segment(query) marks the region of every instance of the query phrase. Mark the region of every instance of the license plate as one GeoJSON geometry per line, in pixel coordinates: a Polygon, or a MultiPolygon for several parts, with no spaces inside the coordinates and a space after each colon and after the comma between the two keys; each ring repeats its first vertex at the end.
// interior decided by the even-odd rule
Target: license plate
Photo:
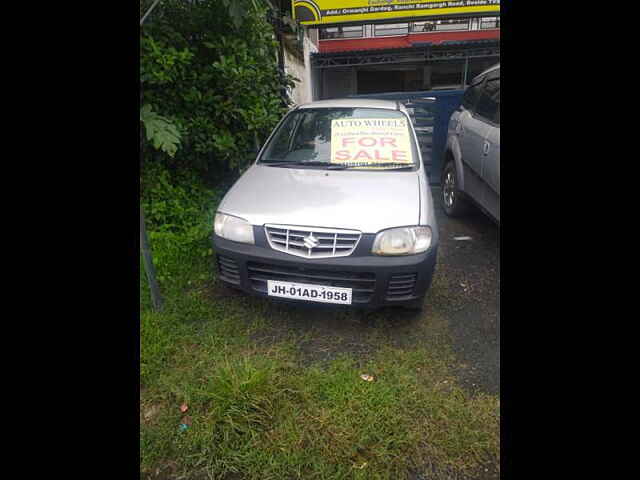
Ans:
{"type": "Polygon", "coordinates": [[[316,285],[309,284],[268,280],[268,295],[271,296],[326,303],[351,305],[352,301],[352,289],[348,288],[316,285]]]}

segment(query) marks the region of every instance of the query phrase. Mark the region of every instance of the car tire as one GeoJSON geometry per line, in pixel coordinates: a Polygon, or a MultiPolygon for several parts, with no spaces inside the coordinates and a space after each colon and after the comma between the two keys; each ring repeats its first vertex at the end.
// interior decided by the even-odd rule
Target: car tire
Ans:
{"type": "Polygon", "coordinates": [[[442,173],[441,185],[442,199],[442,203],[443,209],[448,216],[455,217],[463,216],[469,212],[469,205],[467,201],[463,196],[462,192],[458,188],[458,177],[454,161],[449,161],[445,166],[442,173]]]}

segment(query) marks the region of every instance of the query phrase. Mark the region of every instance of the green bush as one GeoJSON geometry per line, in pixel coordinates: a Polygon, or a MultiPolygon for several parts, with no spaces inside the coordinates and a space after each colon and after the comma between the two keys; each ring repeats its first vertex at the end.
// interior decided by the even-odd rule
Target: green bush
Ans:
{"type": "MultiPolygon", "coordinates": [[[[248,160],[246,152],[255,146],[255,135],[263,141],[286,110],[281,94],[284,87],[293,85],[291,76],[281,77],[277,64],[277,43],[274,39],[273,29],[267,20],[267,10],[260,2],[241,0],[230,2],[218,0],[203,0],[196,2],[185,2],[181,0],[165,0],[158,5],[140,32],[140,74],[142,90],[141,105],[176,127],[182,143],[173,158],[162,155],[162,161],[179,168],[195,168],[200,174],[211,170],[218,172],[238,171],[246,166],[248,160]]],[[[151,143],[148,137],[142,137],[145,162],[160,142],[151,143]]]]}
{"type": "Polygon", "coordinates": [[[213,214],[223,194],[223,190],[217,190],[206,187],[196,173],[190,170],[171,170],[158,161],[146,165],[141,178],[141,204],[144,209],[147,231],[153,254],[153,258],[161,285],[167,285],[167,281],[176,281],[182,284],[192,280],[193,272],[199,269],[196,263],[208,260],[212,254],[210,239],[213,228],[213,214]]]}
{"type": "Polygon", "coordinates": [[[142,203],[144,207],[148,230],[153,233],[170,233],[179,234],[188,243],[201,239],[203,234],[202,229],[206,228],[202,221],[203,216],[211,206],[214,196],[214,192],[204,186],[197,174],[190,170],[179,170],[172,172],[162,164],[157,162],[146,164],[141,181],[142,195],[142,203]]]}

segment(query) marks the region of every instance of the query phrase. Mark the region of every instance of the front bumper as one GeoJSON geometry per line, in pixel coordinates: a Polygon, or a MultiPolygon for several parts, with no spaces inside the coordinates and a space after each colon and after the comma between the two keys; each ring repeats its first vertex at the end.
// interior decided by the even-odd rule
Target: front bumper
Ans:
{"type": "MultiPolygon", "coordinates": [[[[393,305],[409,305],[422,300],[431,283],[436,264],[437,248],[437,236],[431,248],[422,254],[393,257],[374,256],[370,254],[375,235],[364,234],[352,256],[320,259],[306,259],[271,249],[268,245],[263,229],[254,228],[256,246],[226,240],[214,234],[212,239],[215,252],[219,279],[227,284],[250,294],[267,297],[267,280],[279,280],[321,285],[352,288],[352,306],[371,308],[393,305]]],[[[268,297],[276,300],[300,303],[319,303],[293,299],[287,300],[276,297],[268,297]]]]}

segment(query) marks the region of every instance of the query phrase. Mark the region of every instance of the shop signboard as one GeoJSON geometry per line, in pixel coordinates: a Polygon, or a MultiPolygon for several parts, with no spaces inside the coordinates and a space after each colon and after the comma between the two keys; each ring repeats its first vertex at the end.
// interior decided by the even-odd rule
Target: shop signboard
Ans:
{"type": "Polygon", "coordinates": [[[426,0],[419,1],[415,0],[292,0],[292,11],[295,19],[303,25],[314,26],[348,23],[380,21],[409,20],[418,18],[441,17],[456,15],[498,15],[500,11],[500,0],[456,0],[452,1],[426,0]]]}

